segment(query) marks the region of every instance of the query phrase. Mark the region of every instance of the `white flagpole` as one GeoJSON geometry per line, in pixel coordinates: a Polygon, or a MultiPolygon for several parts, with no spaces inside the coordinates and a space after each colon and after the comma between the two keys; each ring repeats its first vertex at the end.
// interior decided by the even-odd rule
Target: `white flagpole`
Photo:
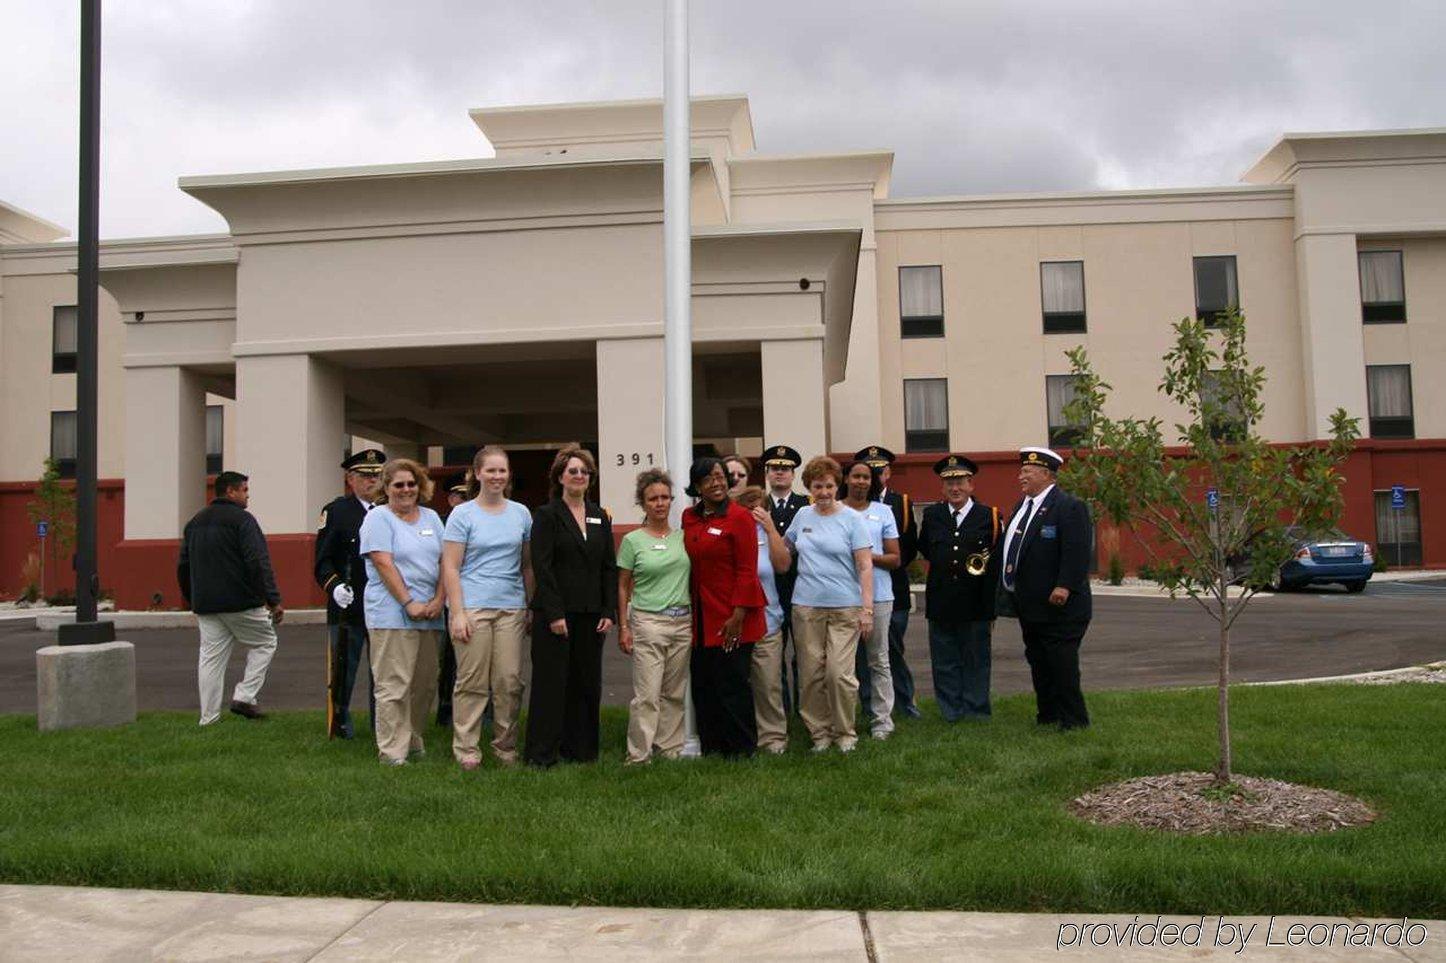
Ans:
{"type": "MultiPolygon", "coordinates": [[[[664,131],[665,376],[666,463],[679,489],[685,486],[692,460],[691,293],[690,127],[687,0],[666,0],[665,30],[664,131]]],[[[686,735],[683,756],[697,756],[700,752],[692,701],[691,680],[685,694],[686,735]]],[[[683,502],[680,490],[674,504],[672,524],[680,528],[683,502]]]]}

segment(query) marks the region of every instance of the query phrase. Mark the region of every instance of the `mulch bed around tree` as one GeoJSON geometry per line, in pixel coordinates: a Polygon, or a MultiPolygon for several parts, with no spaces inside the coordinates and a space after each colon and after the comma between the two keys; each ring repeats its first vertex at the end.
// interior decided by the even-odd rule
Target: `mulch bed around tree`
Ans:
{"type": "Polygon", "coordinates": [[[1239,832],[1279,832],[1312,833],[1326,832],[1373,823],[1378,814],[1362,801],[1339,792],[1252,776],[1236,776],[1230,787],[1215,787],[1212,773],[1182,772],[1131,779],[1102,787],[1076,798],[1067,806],[1072,814],[1098,825],[1127,826],[1191,835],[1204,835],[1239,832]]]}

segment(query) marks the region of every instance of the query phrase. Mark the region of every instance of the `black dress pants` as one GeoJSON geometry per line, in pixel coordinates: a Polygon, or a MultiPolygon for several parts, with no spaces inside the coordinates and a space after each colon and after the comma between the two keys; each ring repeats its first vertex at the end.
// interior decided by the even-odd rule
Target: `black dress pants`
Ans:
{"type": "Polygon", "coordinates": [[[703,755],[750,756],[756,751],[757,735],[753,695],[750,682],[750,668],[754,645],[747,642],[726,653],[722,647],[694,646],[690,664],[695,715],[703,755]]]}
{"type": "Polygon", "coordinates": [[[532,676],[530,688],[524,757],[529,764],[545,767],[554,765],[559,759],[576,762],[595,762],[599,753],[602,645],[604,637],[595,630],[600,617],[598,613],[568,613],[565,617],[568,629],[566,638],[553,634],[545,617],[534,611],[531,645],[532,676]]]}
{"type": "Polygon", "coordinates": [[[1037,701],[1037,723],[1044,725],[1057,725],[1063,728],[1081,728],[1089,725],[1089,718],[1080,686],[1079,655],[1080,644],[1089,624],[1088,620],[1071,622],[1034,622],[1021,619],[1020,625],[1037,701]]]}

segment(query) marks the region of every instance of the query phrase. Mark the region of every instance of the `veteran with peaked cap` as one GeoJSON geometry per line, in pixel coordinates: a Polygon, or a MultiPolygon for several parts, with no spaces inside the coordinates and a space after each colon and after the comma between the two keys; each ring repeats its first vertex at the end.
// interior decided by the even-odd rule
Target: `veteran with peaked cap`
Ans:
{"type": "Polygon", "coordinates": [[[925,509],[920,526],[919,554],[928,564],[925,607],[936,700],[946,722],[990,717],[991,650],[998,563],[993,548],[1001,526],[999,509],[973,499],[974,481],[979,466],[965,455],[951,454],[934,463],[933,472],[940,477],[943,499],[925,509]]]}
{"type": "MultiPolygon", "coordinates": [[[[349,707],[356,676],[369,645],[361,598],[367,580],[364,560],[358,550],[361,525],[377,496],[382,468],[387,459],[383,451],[371,447],[355,453],[340,463],[346,474],[347,493],[328,503],[321,511],[314,549],[314,578],[327,595],[329,704],[328,709],[328,734],[350,739],[354,734],[349,707]]],[[[368,684],[369,712],[374,706],[374,694],[368,684]]]]}
{"type": "MultiPolygon", "coordinates": [[[[918,529],[908,495],[891,489],[892,465],[897,457],[892,451],[881,445],[869,445],[856,452],[853,459],[879,469],[882,488],[879,499],[891,508],[899,534],[900,565],[890,572],[894,600],[889,623],[889,660],[895,698],[895,709],[912,718],[920,716],[915,701],[913,676],[905,657],[904,643],[912,602],[907,568],[918,555],[918,529]]],[[[864,713],[869,713],[872,686],[867,673],[860,675],[859,702],[864,713]]]]}
{"type": "MultiPolygon", "coordinates": [[[[785,535],[797,511],[811,502],[808,497],[793,490],[795,471],[802,463],[803,459],[797,450],[787,445],[773,445],[764,447],[762,458],[767,490],[767,507],[774,526],[781,538],[785,535]]],[[[799,703],[799,686],[797,652],[792,643],[792,594],[797,575],[796,564],[791,563],[791,568],[775,571],[775,585],[782,610],[781,641],[778,652],[781,669],[782,702],[785,713],[796,710],[799,703]],[[787,677],[792,666],[792,683],[787,677]]]]}
{"type": "Polygon", "coordinates": [[[1092,547],[1092,518],[1085,502],[1057,487],[1056,477],[1065,460],[1049,448],[1027,447],[1020,449],[1018,479],[1023,498],[1012,511],[997,548],[1001,557],[1000,586],[1019,620],[1037,701],[1037,723],[1069,728],[1087,727],[1089,719],[1080,685],[1079,649],[1093,612],[1089,576],[1092,547]]]}

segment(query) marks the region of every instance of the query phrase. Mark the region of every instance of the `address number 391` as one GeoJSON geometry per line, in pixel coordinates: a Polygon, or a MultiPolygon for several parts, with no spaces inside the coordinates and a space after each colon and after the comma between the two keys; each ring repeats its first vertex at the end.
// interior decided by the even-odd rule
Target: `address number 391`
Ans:
{"type": "Polygon", "coordinates": [[[616,465],[619,467],[624,467],[630,464],[634,466],[640,466],[644,465],[651,466],[655,464],[653,452],[633,452],[628,454],[620,453],[616,454],[616,465]]]}

